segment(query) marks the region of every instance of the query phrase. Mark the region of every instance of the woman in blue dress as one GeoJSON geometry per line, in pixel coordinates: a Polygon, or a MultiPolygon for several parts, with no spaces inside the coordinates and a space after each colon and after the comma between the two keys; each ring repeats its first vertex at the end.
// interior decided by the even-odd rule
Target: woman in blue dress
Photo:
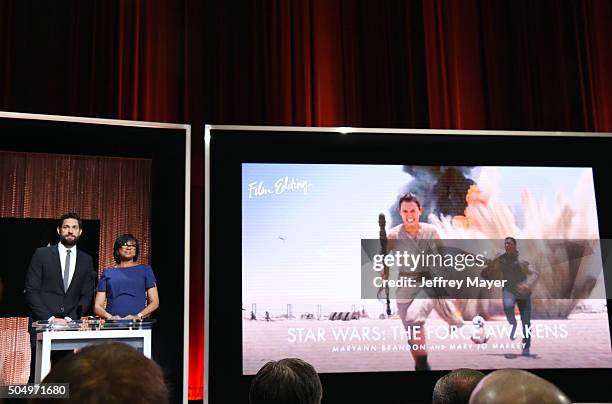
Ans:
{"type": "Polygon", "coordinates": [[[159,306],[159,300],[155,277],[150,266],[136,263],[139,255],[139,242],[132,234],[123,234],[114,242],[114,258],[117,266],[105,269],[99,281],[95,302],[95,313],[102,318],[109,320],[141,320],[151,315],[159,306]]]}

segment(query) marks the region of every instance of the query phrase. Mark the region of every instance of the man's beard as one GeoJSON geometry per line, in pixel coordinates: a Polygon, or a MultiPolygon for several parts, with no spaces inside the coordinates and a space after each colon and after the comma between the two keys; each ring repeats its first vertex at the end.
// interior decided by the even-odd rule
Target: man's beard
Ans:
{"type": "Polygon", "coordinates": [[[61,236],[60,237],[60,241],[64,246],[68,247],[72,247],[77,244],[78,239],[79,238],[75,236],[73,239],[66,239],[65,237],[61,236]]]}

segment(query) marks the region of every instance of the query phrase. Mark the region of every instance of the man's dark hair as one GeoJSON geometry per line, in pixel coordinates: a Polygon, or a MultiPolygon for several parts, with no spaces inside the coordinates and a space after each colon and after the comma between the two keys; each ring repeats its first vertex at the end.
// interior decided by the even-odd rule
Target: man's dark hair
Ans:
{"type": "Polygon", "coordinates": [[[133,242],[136,246],[135,250],[135,254],[132,261],[137,261],[139,254],[140,248],[139,241],[131,234],[123,234],[116,239],[114,243],[113,252],[113,256],[116,263],[118,264],[121,262],[121,258],[119,252],[118,252],[121,247],[128,242],[133,242]]]}
{"type": "Polygon", "coordinates": [[[58,228],[60,228],[63,224],[64,220],[69,219],[74,219],[78,221],[79,228],[82,229],[82,222],[80,217],[77,213],[73,212],[65,212],[60,218],[58,222],[58,228]]]}
{"type": "Polygon", "coordinates": [[[64,404],[79,403],[168,403],[168,390],[165,384],[161,368],[153,361],[147,358],[134,348],[126,344],[114,342],[85,347],[75,354],[62,358],[50,371],[42,383],[69,383],[69,398],[53,400],[43,399],[32,399],[31,403],[46,402],[50,401],[64,404]]]}
{"type": "Polygon", "coordinates": [[[421,208],[421,204],[418,198],[412,193],[407,193],[400,197],[398,205],[398,206],[401,211],[401,204],[405,202],[415,202],[419,209],[421,208]]]}
{"type": "Polygon", "coordinates": [[[460,368],[448,373],[439,379],[435,385],[433,392],[432,404],[468,404],[472,392],[476,386],[485,375],[481,372],[472,369],[460,368]]]}
{"type": "Polygon", "coordinates": [[[249,395],[249,404],[320,404],[322,396],[322,386],[318,374],[312,365],[300,359],[294,358],[288,358],[277,361],[272,361],[265,364],[256,375],[251,384],[249,395]]]}
{"type": "Polygon", "coordinates": [[[512,241],[515,247],[517,246],[517,242],[515,238],[508,236],[510,237],[507,237],[503,240],[505,241],[509,240],[512,241]]]}

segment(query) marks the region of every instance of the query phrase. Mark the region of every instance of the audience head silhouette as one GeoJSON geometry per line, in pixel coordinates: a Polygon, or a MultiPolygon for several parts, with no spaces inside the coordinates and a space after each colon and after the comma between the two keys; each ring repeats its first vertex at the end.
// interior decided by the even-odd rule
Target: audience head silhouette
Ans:
{"type": "Polygon", "coordinates": [[[294,358],[289,358],[276,361],[272,361],[265,364],[259,371],[254,378],[252,382],[249,395],[250,404],[320,404],[322,396],[322,386],[318,374],[312,365],[300,359],[294,358]]]}
{"type": "Polygon", "coordinates": [[[516,369],[503,369],[491,373],[481,380],[472,393],[469,404],[497,403],[533,404],[567,404],[572,402],[561,390],[551,383],[542,378],[524,370],[516,369]]]}
{"type": "Polygon", "coordinates": [[[42,383],[69,383],[69,398],[53,400],[43,399],[29,401],[35,403],[53,401],[64,404],[77,403],[94,403],[98,404],[107,403],[168,403],[168,391],[164,381],[162,370],[157,364],[129,345],[115,342],[89,346],[82,349],[75,354],[66,357],[56,363],[42,383]]]}
{"type": "Polygon", "coordinates": [[[476,386],[485,375],[481,372],[471,369],[462,368],[451,371],[439,379],[434,387],[432,399],[432,404],[468,404],[470,395],[476,386]]]}

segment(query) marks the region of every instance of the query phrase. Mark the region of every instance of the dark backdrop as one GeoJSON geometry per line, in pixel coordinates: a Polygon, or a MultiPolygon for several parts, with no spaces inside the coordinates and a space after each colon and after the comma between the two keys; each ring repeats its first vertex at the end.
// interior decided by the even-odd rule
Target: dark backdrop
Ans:
{"type": "Polygon", "coordinates": [[[612,55],[609,44],[612,33],[612,3],[606,0],[575,1],[569,0],[516,1],[442,0],[387,1],[347,0],[295,0],[205,1],[189,0],[69,1],[1,0],[0,5],[0,110],[184,123],[192,123],[191,304],[189,398],[202,398],[203,338],[203,158],[202,123],[237,124],[541,130],[612,131],[612,55]]]}
{"type": "MultiPolygon", "coordinates": [[[[3,236],[4,242],[0,244],[0,256],[4,257],[3,262],[0,266],[0,279],[3,284],[3,293],[0,302],[0,313],[2,317],[28,317],[30,313],[25,299],[24,288],[26,275],[32,255],[37,248],[59,243],[59,237],[56,230],[58,223],[58,219],[30,218],[0,218],[0,232],[3,236]]],[[[100,220],[82,220],[83,228],[83,235],[79,238],[78,248],[92,256],[94,268],[98,268],[98,251],[100,236],[100,220]]],[[[82,315],[93,315],[93,298],[92,300],[90,310],[82,315]]]]}

